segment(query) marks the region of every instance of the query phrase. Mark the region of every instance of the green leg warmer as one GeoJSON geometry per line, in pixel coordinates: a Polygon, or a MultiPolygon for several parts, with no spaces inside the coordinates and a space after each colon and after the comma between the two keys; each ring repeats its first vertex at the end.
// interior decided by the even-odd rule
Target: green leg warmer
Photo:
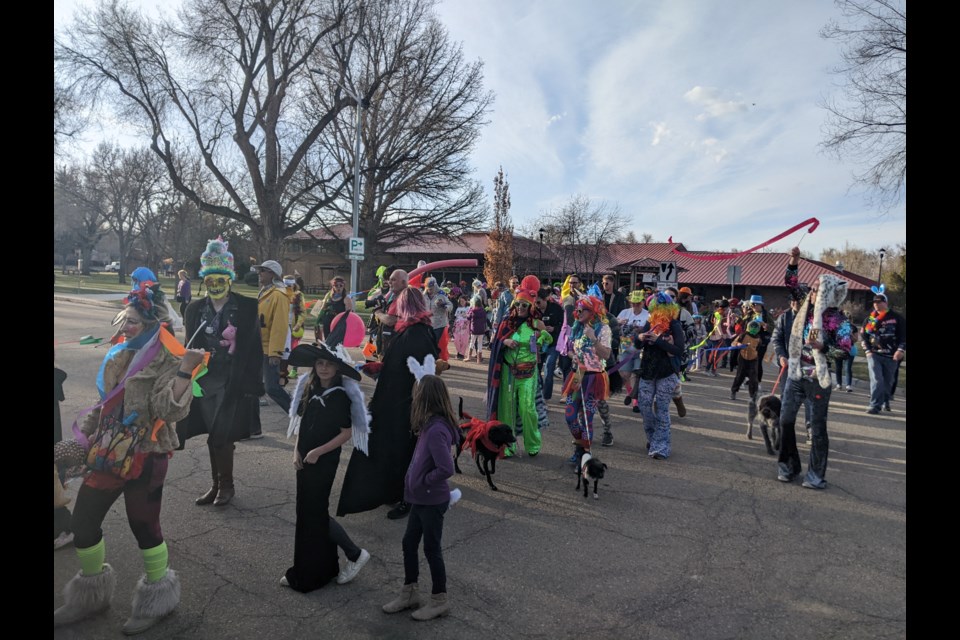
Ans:
{"type": "Polygon", "coordinates": [[[83,576],[93,576],[102,574],[105,557],[105,540],[101,536],[101,540],[95,545],[87,548],[77,548],[76,551],[83,576]]]}
{"type": "Polygon", "coordinates": [[[168,566],[168,552],[166,543],[164,542],[157,546],[149,549],[140,550],[143,556],[146,574],[148,583],[154,583],[159,581],[167,574],[168,566]]]}

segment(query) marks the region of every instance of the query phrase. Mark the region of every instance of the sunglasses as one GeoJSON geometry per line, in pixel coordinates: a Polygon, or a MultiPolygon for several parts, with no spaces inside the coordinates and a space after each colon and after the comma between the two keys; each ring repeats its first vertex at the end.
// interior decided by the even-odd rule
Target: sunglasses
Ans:
{"type": "Polygon", "coordinates": [[[516,305],[518,308],[522,308],[529,309],[531,305],[525,302],[521,302],[516,305]]]}

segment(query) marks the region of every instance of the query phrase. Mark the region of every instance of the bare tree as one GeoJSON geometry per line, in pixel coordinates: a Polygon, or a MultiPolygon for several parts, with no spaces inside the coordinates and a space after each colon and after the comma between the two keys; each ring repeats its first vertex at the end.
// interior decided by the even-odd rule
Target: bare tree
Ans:
{"type": "Polygon", "coordinates": [[[824,128],[825,138],[821,146],[839,157],[846,157],[863,166],[863,170],[854,174],[855,183],[866,187],[871,200],[885,210],[901,202],[906,178],[906,21],[905,2],[901,0],[835,0],[844,21],[831,21],[821,31],[821,37],[838,41],[841,45],[843,64],[833,71],[844,78],[841,100],[827,99],[822,105],[830,113],[824,128]]]}
{"type": "Polygon", "coordinates": [[[535,226],[544,229],[544,240],[559,259],[561,270],[566,273],[579,273],[584,279],[595,276],[598,263],[609,245],[620,240],[622,229],[630,223],[629,217],[623,214],[618,204],[601,201],[595,202],[583,194],[577,194],[559,208],[541,214],[535,226]]]}
{"type": "MultiPolygon", "coordinates": [[[[362,112],[362,175],[359,228],[374,256],[413,239],[442,238],[480,229],[487,220],[488,210],[482,186],[472,179],[468,156],[480,133],[493,98],[483,87],[482,62],[465,62],[461,46],[452,43],[446,31],[433,14],[436,0],[410,0],[368,5],[363,38],[372,52],[385,52],[402,46],[413,61],[403,74],[387,75],[362,112]]],[[[354,151],[355,126],[353,110],[344,110],[333,120],[331,129],[321,137],[322,145],[343,175],[351,174],[356,162],[354,151]]],[[[348,184],[342,198],[334,198],[320,222],[329,230],[334,224],[352,223],[352,183],[348,184]]],[[[379,54],[354,73],[354,91],[363,89],[383,74],[382,59],[393,57],[379,54]]],[[[327,91],[317,94],[335,96],[340,92],[338,69],[324,69],[323,78],[327,91]]],[[[331,110],[325,100],[318,105],[318,115],[331,110]]]]}
{"type": "Polygon", "coordinates": [[[506,180],[501,166],[493,181],[494,187],[493,225],[488,237],[488,244],[484,259],[484,275],[488,284],[492,285],[497,281],[507,282],[513,273],[514,266],[513,239],[513,226],[509,211],[511,205],[509,190],[509,184],[506,180]]]}
{"type": "Polygon", "coordinates": [[[81,192],[82,172],[81,167],[60,167],[55,171],[54,180],[54,250],[62,259],[62,267],[65,272],[69,256],[78,251],[83,261],[82,274],[89,275],[92,252],[102,238],[109,234],[110,229],[101,211],[87,206],[83,199],[73,195],[81,192]]]}
{"type": "Polygon", "coordinates": [[[174,187],[189,197],[199,209],[243,223],[250,228],[264,255],[281,256],[283,238],[303,228],[336,199],[350,178],[324,158],[317,141],[340,111],[357,102],[338,90],[320,117],[307,105],[320,103],[313,67],[333,68],[344,84],[360,85],[353,76],[358,68],[376,69],[365,78],[363,100],[370,101],[386,78],[411,65],[413,43],[397,42],[388,50],[374,50],[364,35],[365,14],[361,0],[187,0],[175,19],[150,20],[116,0],[107,0],[92,10],[80,9],[73,24],[55,42],[55,60],[88,95],[108,102],[117,115],[148,134],[153,151],[163,160],[174,187]],[[184,154],[199,153],[205,166],[199,182],[188,182],[182,171],[184,154]],[[226,198],[206,199],[199,188],[201,183],[216,183],[226,198]],[[306,198],[308,193],[326,193],[325,198],[306,198]]]}
{"type": "Polygon", "coordinates": [[[94,151],[90,160],[78,173],[64,174],[64,179],[57,186],[81,210],[90,212],[90,219],[106,224],[117,237],[120,251],[120,269],[118,273],[118,282],[123,283],[128,269],[128,261],[134,242],[139,236],[143,227],[143,222],[163,184],[164,170],[159,160],[147,149],[126,150],[110,143],[102,143],[94,151]]]}

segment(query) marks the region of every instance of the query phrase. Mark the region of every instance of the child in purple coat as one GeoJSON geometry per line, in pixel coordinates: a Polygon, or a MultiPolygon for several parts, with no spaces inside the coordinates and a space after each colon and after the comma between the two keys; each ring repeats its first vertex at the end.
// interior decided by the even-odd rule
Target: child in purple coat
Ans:
{"type": "Polygon", "coordinates": [[[445,383],[437,376],[428,374],[420,378],[413,391],[411,415],[411,426],[418,438],[413,457],[405,477],[404,500],[411,505],[406,531],[402,542],[405,578],[403,588],[398,598],[383,606],[384,612],[393,613],[415,607],[412,617],[418,620],[429,620],[449,613],[446,589],[446,577],[441,545],[444,514],[450,506],[451,494],[447,481],[455,472],[451,448],[458,440],[457,422],[445,383]],[[424,554],[430,568],[432,583],[432,594],[429,603],[422,607],[418,593],[419,559],[418,553],[421,537],[424,542],[424,554]]]}
{"type": "Polygon", "coordinates": [[[467,360],[471,359],[475,350],[478,363],[482,363],[482,354],[483,338],[487,330],[487,313],[481,298],[478,296],[473,299],[473,305],[468,314],[471,334],[467,360]]]}

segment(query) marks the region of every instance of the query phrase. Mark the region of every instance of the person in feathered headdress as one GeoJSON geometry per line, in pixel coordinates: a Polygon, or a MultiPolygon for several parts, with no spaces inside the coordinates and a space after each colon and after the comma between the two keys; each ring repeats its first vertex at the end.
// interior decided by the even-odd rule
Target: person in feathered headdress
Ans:
{"type": "Polygon", "coordinates": [[[262,437],[258,398],[263,392],[262,366],[263,354],[259,331],[257,301],[232,291],[232,282],[235,276],[233,255],[229,252],[227,243],[220,237],[209,241],[200,259],[202,265],[199,274],[206,290],[206,297],[193,300],[185,310],[187,345],[209,353],[205,373],[197,378],[194,392],[196,397],[188,417],[176,425],[182,443],[194,436],[206,434],[212,480],[211,488],[195,500],[197,505],[225,506],[236,495],[233,475],[235,442],[250,437],[262,437]]]}
{"type": "MultiPolygon", "coordinates": [[[[537,455],[543,447],[536,404],[539,357],[541,348],[552,343],[552,339],[540,317],[540,313],[535,304],[540,282],[536,276],[528,275],[523,279],[515,293],[509,312],[497,328],[494,339],[491,343],[491,356],[488,371],[487,420],[498,420],[516,429],[522,425],[524,448],[531,457],[537,455]]],[[[507,456],[514,455],[516,444],[507,449],[507,456]]]]}
{"type": "Polygon", "coordinates": [[[78,493],[71,524],[80,571],[64,588],[64,604],[54,611],[54,627],[77,622],[110,606],[117,575],[105,561],[105,544],[101,527],[105,515],[122,494],[125,499],[127,517],[144,561],[145,573],[135,587],[131,616],[122,627],[125,634],[137,634],[153,626],[176,608],[180,599],[180,584],[176,573],[168,568],[168,550],[160,527],[161,496],[170,457],[179,444],[174,424],[186,417],[191,404],[190,382],[192,373],[204,356],[201,350],[185,350],[171,334],[160,327],[169,317],[163,294],[151,279],[142,279],[124,300],[126,306],[113,321],[119,328],[114,346],[107,352],[96,379],[100,402],[82,413],[74,427],[79,452],[86,452],[85,460],[71,460],[71,465],[84,462],[90,471],[78,493]]]}
{"type": "Polygon", "coordinates": [[[583,452],[589,452],[593,437],[593,418],[600,400],[606,400],[609,396],[609,379],[606,370],[606,361],[611,355],[612,332],[608,323],[606,310],[600,298],[582,294],[577,300],[574,314],[576,318],[570,330],[570,346],[568,351],[575,365],[575,370],[567,376],[563,389],[566,405],[565,416],[569,429],[575,440],[575,451],[570,460],[575,463],[583,452]]]}
{"type": "Polygon", "coordinates": [[[782,433],[781,448],[778,459],[778,480],[789,483],[802,472],[796,441],[795,424],[799,407],[807,401],[811,404],[810,437],[811,441],[808,469],[801,486],[806,488],[824,489],[829,444],[826,420],[832,388],[830,366],[836,359],[848,357],[852,344],[850,324],[839,306],[846,297],[848,283],[831,274],[822,274],[813,282],[805,296],[799,289],[799,249],[795,247],[791,250],[785,276],[785,284],[801,302],[793,322],[788,341],[787,379],[785,383],[780,417],[782,433]]]}
{"type": "Polygon", "coordinates": [[[680,383],[679,374],[682,359],[686,354],[685,333],[679,318],[680,308],[666,292],[658,292],[649,297],[646,302],[649,313],[648,320],[635,340],[635,347],[641,350],[637,399],[638,406],[643,417],[644,427],[648,442],[648,456],[654,459],[666,459],[671,453],[671,442],[669,406],[675,390],[680,383]]]}

